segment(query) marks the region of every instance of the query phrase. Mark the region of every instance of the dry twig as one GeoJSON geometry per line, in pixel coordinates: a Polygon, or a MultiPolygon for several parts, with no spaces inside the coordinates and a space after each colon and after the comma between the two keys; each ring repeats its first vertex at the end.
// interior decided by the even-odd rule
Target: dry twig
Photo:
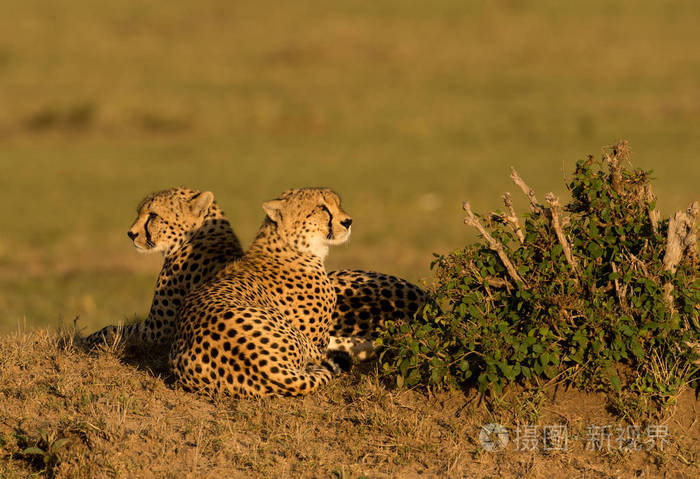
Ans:
{"type": "Polygon", "coordinates": [[[578,275],[578,270],[576,262],[571,251],[571,248],[563,231],[560,220],[560,207],[558,198],[551,192],[545,196],[547,201],[550,206],[550,212],[552,225],[554,229],[563,251],[567,262],[575,273],[578,275]]]}
{"type": "Polygon", "coordinates": [[[503,196],[504,205],[508,211],[508,216],[503,215],[507,221],[511,224],[521,244],[523,244],[525,239],[521,227],[520,227],[518,218],[514,210],[510,193],[506,192],[503,196]]]}
{"type": "Polygon", "coordinates": [[[660,213],[656,208],[652,208],[651,204],[656,201],[656,197],[653,193],[651,188],[651,184],[646,184],[644,188],[644,200],[646,201],[648,214],[652,229],[655,235],[658,235],[658,224],[660,220],[660,213]]]}
{"type": "Polygon", "coordinates": [[[689,206],[685,212],[679,211],[669,220],[666,250],[663,261],[665,269],[674,273],[684,253],[688,248],[691,256],[695,256],[697,238],[694,230],[694,226],[697,216],[700,211],[700,203],[696,201],[689,206]]]}
{"type": "Polygon", "coordinates": [[[473,213],[468,202],[463,202],[463,208],[466,213],[465,224],[475,227],[487,241],[491,249],[496,252],[507,270],[511,278],[517,283],[521,283],[526,287],[528,287],[518,274],[512,263],[506,254],[502,245],[495,239],[488,232],[479,221],[473,213]]]}
{"type": "Polygon", "coordinates": [[[486,280],[487,284],[492,287],[499,288],[506,287],[509,285],[508,281],[507,281],[503,279],[492,277],[487,277],[486,280]]]}
{"type": "MultiPolygon", "coordinates": [[[[697,244],[697,239],[694,227],[697,216],[700,211],[700,203],[696,201],[689,206],[685,212],[681,211],[676,212],[674,216],[669,219],[666,249],[663,261],[664,268],[674,274],[686,250],[691,260],[695,261],[697,244]]],[[[664,296],[671,311],[674,312],[672,292],[673,288],[673,284],[669,282],[664,285],[664,296]]]]}
{"type": "Polygon", "coordinates": [[[630,151],[629,144],[627,141],[622,141],[614,145],[603,148],[603,153],[610,167],[611,181],[613,189],[618,195],[624,195],[624,190],[622,186],[622,179],[620,162],[628,159],[630,151]]]}
{"type": "MultiPolygon", "coordinates": [[[[619,279],[614,279],[614,285],[617,296],[621,306],[624,310],[628,309],[626,298],[627,284],[622,289],[620,286],[619,279]]],[[[611,262],[612,270],[614,273],[618,273],[617,265],[613,262],[611,262]]]]}
{"type": "Polygon", "coordinates": [[[533,190],[525,183],[515,169],[516,168],[511,167],[511,173],[510,177],[514,183],[518,186],[529,199],[531,208],[533,212],[541,213],[544,211],[544,207],[538,202],[533,190]]]}

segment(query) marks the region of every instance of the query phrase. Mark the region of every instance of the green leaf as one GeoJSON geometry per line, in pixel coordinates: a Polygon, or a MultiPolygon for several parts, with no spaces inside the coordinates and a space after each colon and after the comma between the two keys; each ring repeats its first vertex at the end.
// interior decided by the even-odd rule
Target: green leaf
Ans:
{"type": "Polygon", "coordinates": [[[396,383],[399,388],[402,388],[404,384],[404,376],[400,374],[396,376],[396,383]]]}
{"type": "Polygon", "coordinates": [[[62,438],[57,440],[51,444],[51,450],[54,451],[58,450],[60,448],[65,446],[71,442],[71,438],[62,438]]]}
{"type": "Polygon", "coordinates": [[[485,392],[488,387],[489,381],[485,373],[481,373],[483,374],[480,374],[477,380],[479,392],[485,392]]]}
{"type": "Polygon", "coordinates": [[[543,368],[540,361],[536,361],[533,365],[533,368],[532,368],[537,375],[541,375],[543,372],[543,368]]]}
{"type": "Polygon", "coordinates": [[[24,455],[41,455],[43,456],[47,454],[46,451],[45,451],[38,447],[28,447],[22,451],[24,455]]]}
{"type": "MultiPolygon", "coordinates": [[[[471,317],[477,319],[482,317],[483,316],[479,310],[479,309],[474,306],[468,306],[468,311],[471,317]]],[[[461,315],[464,316],[464,314],[461,315]]]]}
{"type": "Polygon", "coordinates": [[[432,372],[431,376],[431,380],[432,384],[440,384],[443,380],[446,371],[445,368],[439,367],[440,368],[435,368],[432,372]]]}
{"type": "Polygon", "coordinates": [[[593,242],[591,242],[588,246],[588,250],[592,258],[595,259],[599,258],[603,255],[604,251],[597,243],[593,242]]]}
{"type": "Polygon", "coordinates": [[[635,356],[639,359],[640,359],[644,358],[645,354],[643,348],[637,339],[632,339],[630,342],[630,349],[635,356]]]}
{"type": "Polygon", "coordinates": [[[614,374],[610,374],[610,380],[611,384],[615,390],[620,391],[621,389],[621,385],[620,380],[618,376],[614,374]]]}
{"type": "Polygon", "coordinates": [[[401,376],[403,377],[407,376],[408,370],[410,363],[408,359],[404,359],[399,366],[399,371],[401,376]]]}
{"type": "Polygon", "coordinates": [[[505,363],[499,361],[498,366],[499,368],[505,377],[510,380],[514,380],[514,376],[511,367],[505,363]]]}
{"type": "Polygon", "coordinates": [[[591,238],[596,239],[599,237],[599,231],[597,226],[594,222],[590,221],[592,222],[589,225],[589,233],[591,237],[591,238]]]}
{"type": "Polygon", "coordinates": [[[412,369],[405,381],[406,385],[409,387],[417,385],[420,382],[421,378],[420,372],[416,369],[412,369]]]}
{"type": "Polygon", "coordinates": [[[631,336],[634,335],[634,331],[628,326],[625,324],[621,324],[620,326],[620,330],[623,334],[627,336],[631,336]]]}
{"type": "Polygon", "coordinates": [[[557,372],[557,368],[551,365],[548,366],[544,368],[544,372],[547,378],[550,379],[556,376],[557,372]]]}

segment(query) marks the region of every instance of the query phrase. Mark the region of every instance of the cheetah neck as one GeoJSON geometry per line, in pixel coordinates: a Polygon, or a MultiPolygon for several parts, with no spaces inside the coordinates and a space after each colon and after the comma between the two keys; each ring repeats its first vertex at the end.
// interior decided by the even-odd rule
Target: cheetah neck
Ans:
{"type": "Polygon", "coordinates": [[[154,299],[165,294],[172,296],[183,297],[194,287],[210,279],[229,262],[244,255],[239,241],[229,222],[217,205],[213,204],[204,219],[201,227],[187,235],[185,240],[182,244],[165,255],[164,262],[157,280],[154,299]],[[192,267],[196,264],[196,269],[192,267]]]}
{"type": "Polygon", "coordinates": [[[274,224],[270,222],[266,221],[260,229],[254,241],[246,253],[246,257],[250,260],[256,263],[263,263],[273,265],[278,265],[283,262],[285,268],[321,271],[325,272],[323,258],[309,253],[302,253],[292,248],[278,233],[274,224]]]}
{"type": "Polygon", "coordinates": [[[196,287],[211,280],[226,264],[242,256],[243,252],[239,241],[230,224],[218,206],[212,205],[200,228],[186,236],[182,244],[165,254],[163,265],[157,279],[153,298],[147,320],[133,324],[134,329],[130,334],[146,344],[163,344],[168,342],[174,333],[174,327],[178,312],[186,295],[196,287]]]}
{"type": "Polygon", "coordinates": [[[244,254],[239,241],[223,211],[219,207],[215,202],[210,207],[199,228],[186,232],[182,242],[173,246],[165,255],[165,259],[181,255],[182,250],[190,250],[194,253],[200,252],[202,247],[208,245],[218,245],[223,243],[228,247],[231,243],[238,251],[240,255],[244,254]]]}

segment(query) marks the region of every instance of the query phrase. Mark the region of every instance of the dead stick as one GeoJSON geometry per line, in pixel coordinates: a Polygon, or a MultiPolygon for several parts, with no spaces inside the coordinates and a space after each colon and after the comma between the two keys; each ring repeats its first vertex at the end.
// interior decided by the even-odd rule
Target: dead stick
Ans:
{"type": "Polygon", "coordinates": [[[527,288],[526,284],[518,274],[515,268],[507,256],[502,245],[489,234],[473,213],[468,202],[463,202],[463,208],[467,215],[464,221],[465,224],[475,227],[487,241],[491,249],[497,253],[503,264],[506,268],[511,278],[518,283],[522,283],[527,288]]]}
{"type": "MultiPolygon", "coordinates": [[[[695,259],[697,239],[694,229],[695,222],[700,209],[700,203],[696,201],[689,206],[685,212],[681,211],[676,212],[674,216],[669,219],[666,249],[663,260],[664,268],[674,274],[685,251],[688,250],[688,255],[693,262],[695,259]]],[[[669,282],[664,285],[664,297],[669,307],[671,313],[675,313],[673,295],[672,297],[673,284],[669,282]]]]}
{"type": "Polygon", "coordinates": [[[507,287],[509,285],[508,281],[498,278],[489,277],[485,278],[488,285],[497,288],[507,287]]]}
{"type": "Polygon", "coordinates": [[[613,190],[619,195],[623,194],[622,184],[621,167],[615,150],[613,148],[613,152],[612,156],[608,154],[608,152],[604,150],[604,154],[608,163],[610,171],[611,183],[613,190]]]}
{"type": "Polygon", "coordinates": [[[627,141],[620,141],[617,144],[603,148],[603,153],[609,165],[611,178],[611,183],[614,191],[619,195],[624,195],[624,190],[622,184],[621,166],[620,162],[629,160],[630,149],[627,141]],[[609,151],[613,154],[611,155],[607,152],[609,151]]]}
{"type": "Polygon", "coordinates": [[[691,248],[691,254],[694,254],[695,245],[697,240],[694,230],[694,226],[697,216],[700,211],[700,203],[696,201],[689,206],[685,212],[679,211],[669,220],[667,242],[666,249],[663,261],[665,269],[674,274],[684,252],[687,248],[691,248]]]}
{"type": "Polygon", "coordinates": [[[558,198],[554,194],[550,192],[545,197],[550,206],[551,222],[563,251],[567,262],[575,273],[578,275],[578,269],[569,244],[561,226],[560,217],[560,207],[558,198]]]}
{"type": "Polygon", "coordinates": [[[510,215],[504,218],[513,226],[515,233],[519,240],[522,245],[525,239],[521,227],[520,227],[518,218],[514,210],[510,193],[506,192],[503,196],[503,200],[509,214],[510,215]]]}
{"type": "Polygon", "coordinates": [[[686,254],[693,264],[697,264],[698,259],[697,254],[697,231],[694,226],[697,217],[700,212],[700,205],[697,201],[692,203],[688,209],[688,214],[692,215],[692,224],[689,225],[688,232],[685,238],[685,242],[686,254]]]}
{"type": "Polygon", "coordinates": [[[652,191],[651,186],[648,182],[644,188],[644,198],[647,204],[647,210],[649,219],[654,235],[658,235],[658,224],[660,220],[660,214],[656,207],[652,208],[651,204],[656,201],[656,198],[652,191]]]}
{"type": "MultiPolygon", "coordinates": [[[[627,310],[626,293],[626,287],[621,289],[618,279],[614,279],[614,284],[615,288],[620,304],[624,310],[627,310]]],[[[615,273],[619,273],[615,263],[613,261],[611,264],[612,270],[615,273]]]]}
{"type": "Polygon", "coordinates": [[[511,167],[511,173],[510,177],[515,184],[519,187],[528,198],[530,202],[531,208],[534,212],[542,213],[544,211],[544,207],[538,202],[533,190],[525,183],[517,172],[514,167],[511,167]]]}

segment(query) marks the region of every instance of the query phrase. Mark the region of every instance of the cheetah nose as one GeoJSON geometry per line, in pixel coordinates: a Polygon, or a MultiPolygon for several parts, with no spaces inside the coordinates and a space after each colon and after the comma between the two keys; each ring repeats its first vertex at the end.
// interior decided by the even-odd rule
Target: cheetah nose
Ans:
{"type": "Polygon", "coordinates": [[[352,218],[348,218],[344,220],[339,223],[347,229],[351,226],[352,222],[352,218]]]}
{"type": "Polygon", "coordinates": [[[128,230],[127,235],[131,240],[135,239],[138,235],[138,233],[135,233],[131,231],[129,231],[128,230]]]}

